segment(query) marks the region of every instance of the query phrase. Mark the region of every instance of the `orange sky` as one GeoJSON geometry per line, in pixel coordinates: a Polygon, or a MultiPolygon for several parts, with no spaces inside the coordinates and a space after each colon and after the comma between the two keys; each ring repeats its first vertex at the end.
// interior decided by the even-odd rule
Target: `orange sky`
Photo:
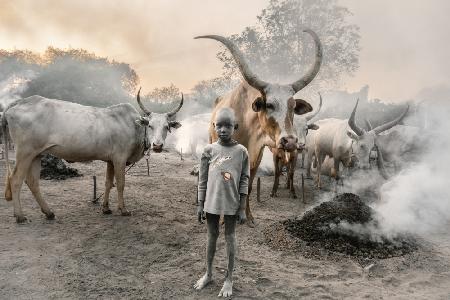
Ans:
{"type": "MultiPolygon", "coordinates": [[[[116,1],[106,0],[86,1],[24,0],[4,1],[0,2],[0,49],[30,49],[42,52],[47,46],[83,48],[118,61],[130,63],[140,76],[144,90],[173,83],[187,93],[197,81],[221,75],[221,65],[215,56],[219,47],[217,43],[193,40],[194,36],[204,34],[217,34],[226,35],[240,32],[246,26],[256,24],[256,16],[267,4],[269,0],[229,0],[225,1],[175,0],[144,0],[116,1]]],[[[450,61],[447,56],[450,51],[450,18],[446,15],[450,9],[450,1],[442,0],[364,0],[339,0],[340,4],[347,6],[354,14],[351,20],[361,27],[361,39],[360,69],[353,77],[347,79],[343,88],[358,90],[364,84],[370,84],[370,96],[390,100],[401,100],[413,97],[421,88],[450,82],[450,61]]]]}

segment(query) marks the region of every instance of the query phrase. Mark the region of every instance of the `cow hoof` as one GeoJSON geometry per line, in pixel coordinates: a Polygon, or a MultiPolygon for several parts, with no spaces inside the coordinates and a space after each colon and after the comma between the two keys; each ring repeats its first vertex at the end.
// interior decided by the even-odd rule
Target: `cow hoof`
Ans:
{"type": "Polygon", "coordinates": [[[126,209],[120,209],[122,217],[123,216],[131,216],[131,212],[126,209]]]}
{"type": "Polygon", "coordinates": [[[16,222],[20,224],[25,223],[27,220],[28,219],[24,216],[16,216],[16,222]]]}
{"type": "Polygon", "coordinates": [[[296,194],[292,194],[291,196],[293,199],[297,199],[297,198],[296,194]]]}
{"type": "Polygon", "coordinates": [[[270,197],[277,197],[277,193],[271,192],[270,195],[270,197]]]}
{"type": "Polygon", "coordinates": [[[112,214],[112,212],[110,208],[108,207],[103,207],[102,209],[102,213],[106,215],[111,214],[112,214]]]}
{"type": "Polygon", "coordinates": [[[46,219],[49,220],[54,220],[55,218],[55,214],[52,212],[48,212],[50,213],[46,213],[46,219]]]}

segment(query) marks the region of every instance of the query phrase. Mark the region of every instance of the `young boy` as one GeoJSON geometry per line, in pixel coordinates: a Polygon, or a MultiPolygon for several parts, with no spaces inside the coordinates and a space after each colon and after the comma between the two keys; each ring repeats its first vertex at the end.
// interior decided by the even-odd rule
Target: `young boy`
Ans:
{"type": "Polygon", "coordinates": [[[218,141],[206,146],[202,155],[200,164],[198,190],[198,204],[197,213],[199,223],[202,223],[203,216],[206,212],[208,237],[207,244],[207,269],[205,274],[195,283],[194,288],[199,290],[206,286],[212,279],[212,264],[216,249],[216,243],[219,233],[219,223],[220,215],[224,215],[225,227],[225,238],[227,247],[228,271],[224,284],[218,296],[228,297],[232,295],[232,275],[234,267],[235,245],[235,222],[244,223],[246,219],[245,209],[246,205],[246,196],[248,192],[249,170],[248,152],[245,147],[239,144],[231,138],[234,131],[238,128],[233,110],[226,107],[218,111],[215,119],[214,128],[218,136],[218,141]]]}

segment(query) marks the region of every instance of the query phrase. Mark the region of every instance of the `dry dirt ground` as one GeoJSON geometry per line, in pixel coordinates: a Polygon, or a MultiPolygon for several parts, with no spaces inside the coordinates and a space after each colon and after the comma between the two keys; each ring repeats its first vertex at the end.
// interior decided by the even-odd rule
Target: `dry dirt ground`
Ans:
{"type": "MultiPolygon", "coordinates": [[[[197,225],[195,213],[196,178],[188,174],[196,162],[189,159],[182,161],[176,153],[166,153],[152,154],[150,160],[151,174],[148,178],[145,158],[132,168],[126,177],[126,205],[133,212],[131,217],[120,217],[116,211],[116,192],[112,192],[113,215],[102,215],[100,205],[92,204],[93,184],[92,175],[97,175],[99,195],[103,190],[105,163],[71,164],[85,176],[61,181],[41,181],[41,191],[57,216],[53,221],[46,220],[25,184],[22,189],[23,208],[30,221],[23,225],[16,224],[11,203],[0,198],[0,299],[210,299],[216,297],[224,280],[226,266],[223,234],[220,238],[216,255],[214,281],[202,291],[195,291],[192,286],[205,270],[206,225],[197,225]]],[[[280,197],[275,199],[268,197],[273,177],[262,177],[262,201],[258,204],[253,196],[251,204],[257,223],[254,229],[246,225],[238,226],[238,248],[233,299],[450,299],[450,249],[449,226],[433,236],[420,237],[421,249],[405,256],[376,261],[374,266],[368,271],[357,261],[342,255],[305,256],[297,250],[275,249],[266,243],[264,232],[279,220],[297,216],[316,203],[319,198],[318,192],[311,187],[312,182],[307,180],[306,205],[298,199],[289,199],[287,189],[279,190],[280,197]]],[[[3,199],[4,163],[1,163],[1,191],[3,199]]]]}

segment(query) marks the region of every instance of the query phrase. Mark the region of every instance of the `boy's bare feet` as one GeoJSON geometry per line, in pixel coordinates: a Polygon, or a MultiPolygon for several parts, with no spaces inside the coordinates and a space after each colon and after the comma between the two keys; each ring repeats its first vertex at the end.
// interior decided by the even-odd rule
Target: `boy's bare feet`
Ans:
{"type": "Polygon", "coordinates": [[[231,280],[227,279],[226,279],[220,292],[218,296],[221,297],[228,297],[232,296],[232,288],[233,284],[231,280]]]}
{"type": "Polygon", "coordinates": [[[203,289],[206,285],[212,281],[212,276],[205,273],[205,275],[200,278],[194,285],[194,288],[198,290],[199,290],[203,289]]]}

